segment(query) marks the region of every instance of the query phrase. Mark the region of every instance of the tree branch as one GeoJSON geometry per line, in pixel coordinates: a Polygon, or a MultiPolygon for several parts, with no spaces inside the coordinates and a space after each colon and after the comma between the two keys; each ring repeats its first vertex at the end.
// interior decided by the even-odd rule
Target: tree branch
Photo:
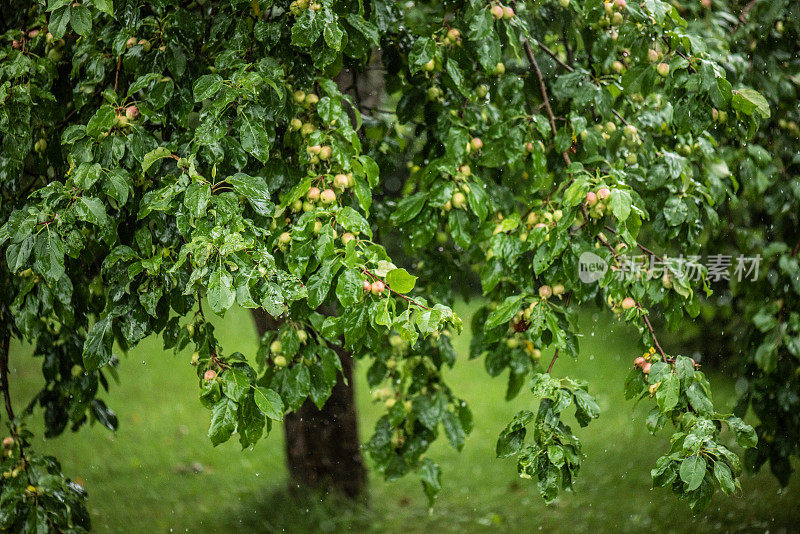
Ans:
{"type": "MultiPolygon", "coordinates": [[[[557,128],[555,123],[555,119],[549,100],[543,76],[532,50],[530,43],[526,38],[523,42],[525,52],[530,63],[537,77],[544,104],[548,117],[552,133],[555,138],[557,132],[557,128]]],[[[566,164],[571,166],[571,159],[565,150],[562,155],[566,164]]]]}

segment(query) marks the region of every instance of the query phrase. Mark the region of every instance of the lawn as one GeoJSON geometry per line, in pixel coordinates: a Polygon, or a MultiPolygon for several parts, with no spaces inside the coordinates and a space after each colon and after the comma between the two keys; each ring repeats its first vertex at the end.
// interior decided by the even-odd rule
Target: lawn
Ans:
{"type": "MultiPolygon", "coordinates": [[[[477,425],[461,454],[449,447],[443,437],[429,453],[443,467],[443,490],[433,511],[429,514],[418,479],[411,477],[389,484],[374,475],[370,482],[369,505],[349,505],[329,499],[292,496],[286,489],[282,431],[277,430],[251,450],[241,451],[236,439],[214,449],[206,437],[210,413],[199,404],[197,382],[187,354],[176,356],[162,350],[159,340],[149,340],[121,358],[120,382],[105,398],[120,416],[120,429],[115,434],[96,426],[49,441],[37,441],[36,448],[60,457],[66,473],[82,482],[88,490],[94,529],[98,532],[335,532],[349,530],[376,532],[482,532],[487,531],[604,532],[660,531],[665,532],[796,531],[800,526],[800,481],[796,478],[784,491],[768,473],[744,477],[742,493],[733,497],[716,496],[706,514],[694,516],[666,490],[650,490],[649,470],[668,442],[668,433],[650,437],[644,426],[644,409],[624,400],[621,387],[629,364],[638,352],[632,333],[606,315],[587,313],[582,317],[582,355],[578,361],[558,360],[552,372],[588,379],[604,413],[586,429],[578,429],[587,457],[575,494],[562,494],[554,504],[545,507],[532,482],[517,477],[513,462],[493,458],[496,435],[517,409],[531,406],[532,398],[523,392],[513,403],[504,402],[505,380],[488,378],[480,361],[466,361],[469,331],[456,340],[461,361],[449,375],[450,384],[470,403],[477,425]]],[[[217,323],[225,351],[254,354],[257,340],[246,311],[234,310],[217,323]]],[[[12,386],[21,406],[40,383],[39,364],[25,347],[12,348],[12,386]]],[[[367,439],[382,407],[372,404],[363,376],[356,384],[362,440],[367,439]]],[[[712,377],[718,407],[730,407],[734,385],[719,376],[712,377]]],[[[39,429],[41,416],[37,413],[33,430],[39,429]]],[[[469,307],[461,306],[462,317],[469,314],[469,307]]]]}

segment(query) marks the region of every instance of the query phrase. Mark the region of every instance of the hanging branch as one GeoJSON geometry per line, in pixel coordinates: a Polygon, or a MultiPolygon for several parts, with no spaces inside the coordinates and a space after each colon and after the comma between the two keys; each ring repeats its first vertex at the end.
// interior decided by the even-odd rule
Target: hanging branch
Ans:
{"type": "MultiPolygon", "coordinates": [[[[557,132],[557,128],[555,122],[555,117],[552,110],[546,88],[543,76],[536,59],[531,48],[530,42],[526,39],[524,39],[523,44],[526,55],[535,73],[538,80],[539,86],[542,96],[545,109],[547,113],[552,133],[555,138],[557,132]]],[[[565,162],[568,166],[572,163],[570,158],[566,151],[561,152],[565,162]]]]}

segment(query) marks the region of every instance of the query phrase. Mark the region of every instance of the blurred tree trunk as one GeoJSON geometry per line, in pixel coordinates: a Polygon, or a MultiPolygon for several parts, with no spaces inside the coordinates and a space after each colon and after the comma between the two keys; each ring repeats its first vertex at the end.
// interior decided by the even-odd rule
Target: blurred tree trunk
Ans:
{"type": "MultiPolygon", "coordinates": [[[[287,462],[292,484],[325,491],[332,491],[353,499],[363,495],[366,488],[366,471],[361,453],[353,386],[353,375],[354,361],[349,353],[341,349],[335,349],[342,363],[342,374],[321,411],[309,400],[297,411],[286,416],[284,422],[286,441],[287,462]]],[[[361,75],[350,69],[343,69],[335,79],[341,93],[350,93],[359,109],[368,114],[379,106],[384,83],[379,51],[371,60],[371,68],[361,75]]],[[[268,330],[276,330],[281,322],[270,316],[261,308],[252,311],[259,337],[268,330]]]]}
{"type": "MultiPolygon", "coordinates": [[[[328,400],[321,411],[308,399],[298,411],[286,415],[284,422],[286,441],[287,464],[292,484],[327,492],[331,490],[353,499],[362,495],[366,487],[366,471],[361,453],[353,386],[353,359],[345,350],[337,349],[343,371],[328,400]]],[[[270,316],[261,308],[252,311],[259,337],[268,330],[276,329],[281,323],[270,316]]]]}

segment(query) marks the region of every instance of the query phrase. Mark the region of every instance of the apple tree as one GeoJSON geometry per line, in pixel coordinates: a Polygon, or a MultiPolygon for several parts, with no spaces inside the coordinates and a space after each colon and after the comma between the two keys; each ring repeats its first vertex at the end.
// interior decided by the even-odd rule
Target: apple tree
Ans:
{"type": "MultiPolygon", "coordinates": [[[[717,491],[735,492],[743,463],[719,433],[729,428],[744,449],[757,446],[756,432],[738,416],[716,411],[705,376],[693,361],[661,345],[649,316],[657,308],[676,326],[696,315],[706,283],[697,284],[662,252],[670,247],[695,254],[703,234],[714,231],[736,182],[722,168],[724,147],[739,147],[771,110],[750,79],[725,70],[706,29],[689,24],[674,5],[658,0],[499,2],[284,1],[54,0],[0,7],[0,195],[3,299],[0,303],[0,375],[9,435],[3,443],[0,524],[9,530],[82,532],[89,527],[84,490],[65,475],[56,459],[35,453],[25,419],[41,413],[47,438],[94,422],[115,430],[118,418],[104,400],[124,352],[148,336],[161,336],[165,348],[193,354],[176,366],[197,375],[200,403],[209,410],[209,440],[213,446],[233,438],[250,448],[286,418],[289,441],[314,438],[288,421],[302,411],[345,415],[349,431],[328,437],[355,441],[351,393],[330,401],[352,379],[352,358],[368,368],[367,380],[386,409],[363,448],[387,481],[415,472],[432,504],[446,475],[426,451],[440,435],[459,450],[476,423],[460,394],[445,382],[443,370],[459,363],[450,339],[463,325],[450,306],[459,296],[477,291],[483,296],[473,320],[470,357],[483,359],[489,378],[507,374],[507,397],[530,396],[533,409],[518,412],[497,439],[497,457],[514,459],[521,477],[533,479],[547,503],[573,487],[584,457],[570,418],[583,428],[601,415],[587,382],[559,374],[558,359],[580,357],[577,312],[587,306],[606,306],[639,329],[644,355],[630,354],[631,372],[620,380],[628,397],[651,405],[646,428],[653,433],[672,427],[670,446],[652,469],[653,481],[701,510],[717,491]],[[33,342],[46,385],[26,406],[15,407],[7,374],[10,340],[33,342]],[[262,341],[256,355],[224,351],[209,319],[235,306],[254,309],[262,341]],[[588,258],[598,269],[588,281],[581,276],[588,258]]],[[[361,470],[357,444],[340,457],[332,462],[361,470]]],[[[363,476],[344,491],[363,492],[363,476]]]]}

